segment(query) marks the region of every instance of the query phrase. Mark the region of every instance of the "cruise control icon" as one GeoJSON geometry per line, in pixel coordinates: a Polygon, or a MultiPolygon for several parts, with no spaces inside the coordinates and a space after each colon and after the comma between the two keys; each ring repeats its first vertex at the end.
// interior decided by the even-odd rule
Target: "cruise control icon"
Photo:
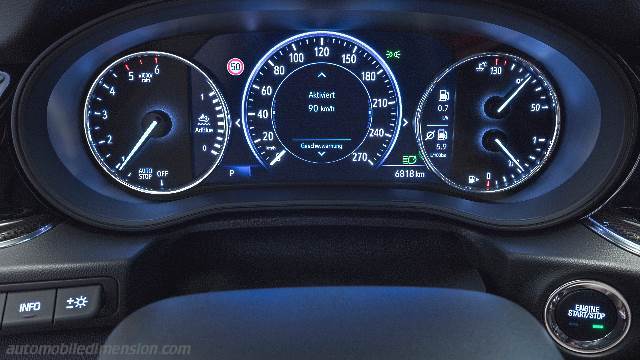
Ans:
{"type": "Polygon", "coordinates": [[[64,307],[67,309],[81,309],[87,306],[89,302],[86,296],[80,296],[78,297],[70,297],[70,298],[66,300],[67,306],[64,307]]]}

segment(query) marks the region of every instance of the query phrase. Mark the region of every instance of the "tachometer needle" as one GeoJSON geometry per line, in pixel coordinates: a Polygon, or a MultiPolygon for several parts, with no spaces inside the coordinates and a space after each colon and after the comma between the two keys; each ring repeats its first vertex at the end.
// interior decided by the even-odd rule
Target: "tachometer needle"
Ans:
{"type": "Polygon", "coordinates": [[[497,113],[501,113],[508,105],[519,93],[529,81],[532,77],[530,74],[516,89],[516,90],[512,92],[503,104],[497,109],[497,113]]]}
{"type": "Polygon", "coordinates": [[[158,124],[158,123],[159,122],[154,120],[145,131],[123,162],[122,162],[118,168],[121,172],[122,171],[128,162],[137,152],[149,137],[152,132],[158,124]]]}
{"type": "Polygon", "coordinates": [[[516,159],[500,140],[496,138],[494,141],[499,147],[516,166],[522,171],[524,171],[524,169],[519,163],[516,159]]]}

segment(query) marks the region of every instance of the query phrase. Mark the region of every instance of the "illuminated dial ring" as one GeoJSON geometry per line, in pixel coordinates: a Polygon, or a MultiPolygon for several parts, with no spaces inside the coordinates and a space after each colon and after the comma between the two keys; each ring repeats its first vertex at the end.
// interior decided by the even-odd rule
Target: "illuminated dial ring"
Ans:
{"type": "Polygon", "coordinates": [[[414,119],[417,143],[428,167],[447,184],[461,191],[479,193],[494,193],[514,189],[530,179],[542,169],[556,148],[560,132],[561,118],[558,97],[551,83],[543,73],[531,63],[517,56],[503,53],[483,53],[464,58],[444,70],[427,88],[419,102],[414,119]]]}
{"type": "Polygon", "coordinates": [[[208,75],[192,62],[174,54],[156,51],[143,51],[124,56],[111,63],[96,78],[89,90],[85,101],[83,126],[86,140],[90,150],[98,165],[113,179],[127,188],[144,194],[161,195],[180,193],[196,186],[212,173],[221,160],[228,141],[230,127],[228,107],[220,91],[208,75]]]}
{"type": "Polygon", "coordinates": [[[274,47],[257,63],[248,80],[243,94],[242,115],[244,133],[253,153],[264,167],[271,168],[288,157],[314,164],[328,164],[351,161],[357,166],[377,167],[384,161],[395,144],[399,133],[402,113],[402,104],[396,80],[389,68],[377,53],[363,42],[348,35],[333,32],[317,31],[297,35],[285,40],[274,47]]]}

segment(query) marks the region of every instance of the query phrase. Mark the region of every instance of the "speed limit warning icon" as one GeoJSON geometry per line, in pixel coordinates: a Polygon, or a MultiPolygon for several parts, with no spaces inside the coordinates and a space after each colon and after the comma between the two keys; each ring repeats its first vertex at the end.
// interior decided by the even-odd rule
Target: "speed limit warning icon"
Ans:
{"type": "Polygon", "coordinates": [[[242,74],[244,70],[244,64],[242,60],[238,58],[231,58],[227,63],[227,70],[230,74],[234,76],[238,76],[242,74]]]}

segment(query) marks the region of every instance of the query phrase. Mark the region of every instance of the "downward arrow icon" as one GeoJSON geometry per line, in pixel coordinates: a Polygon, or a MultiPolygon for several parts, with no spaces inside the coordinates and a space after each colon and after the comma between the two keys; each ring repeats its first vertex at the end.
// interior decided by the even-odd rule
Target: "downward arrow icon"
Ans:
{"type": "Polygon", "coordinates": [[[322,158],[326,152],[322,151],[324,152],[318,152],[318,153],[322,158]]]}

